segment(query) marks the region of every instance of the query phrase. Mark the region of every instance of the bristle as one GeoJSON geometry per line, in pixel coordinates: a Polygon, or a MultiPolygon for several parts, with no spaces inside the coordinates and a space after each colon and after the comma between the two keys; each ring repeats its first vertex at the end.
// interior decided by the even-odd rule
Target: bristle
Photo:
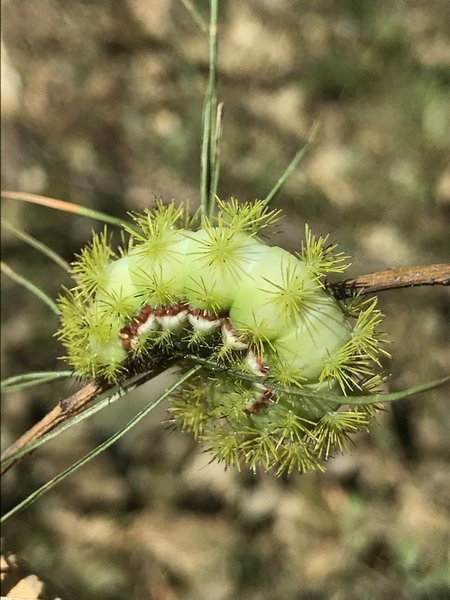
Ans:
{"type": "Polygon", "coordinates": [[[153,271],[148,271],[138,265],[133,272],[134,279],[136,282],[136,291],[138,296],[143,304],[147,304],[153,307],[165,306],[169,306],[173,304],[177,301],[177,296],[173,293],[176,282],[174,277],[170,278],[165,277],[163,271],[163,267],[161,263],[157,263],[153,271]]]}
{"type": "Polygon", "coordinates": [[[271,209],[261,200],[250,202],[239,203],[235,198],[231,198],[229,201],[225,202],[219,199],[217,203],[219,211],[218,218],[219,225],[225,225],[234,231],[247,234],[252,236],[257,234],[264,229],[273,226],[281,217],[281,211],[277,210],[271,209]]]}
{"type": "Polygon", "coordinates": [[[214,291],[215,287],[216,287],[215,282],[206,282],[204,278],[201,274],[196,277],[190,277],[187,284],[185,287],[186,294],[189,299],[189,303],[193,308],[197,308],[203,310],[208,314],[214,316],[220,315],[221,306],[214,291]]]}
{"type": "Polygon", "coordinates": [[[299,257],[305,265],[309,272],[316,277],[322,277],[328,273],[342,273],[350,266],[349,257],[342,252],[336,252],[337,244],[328,244],[329,236],[321,237],[316,237],[312,232],[307,224],[305,224],[305,240],[302,242],[299,257]]]}
{"type": "Polygon", "coordinates": [[[278,462],[275,466],[276,470],[276,475],[279,476],[286,474],[290,475],[294,471],[301,473],[307,473],[313,471],[324,471],[325,467],[322,460],[315,454],[310,445],[302,441],[294,440],[290,440],[280,447],[278,462]]]}
{"type": "Polygon", "coordinates": [[[243,455],[241,444],[240,432],[234,431],[226,431],[228,432],[211,430],[206,432],[200,436],[200,441],[202,441],[209,452],[213,455],[215,460],[224,464],[225,467],[233,466],[240,470],[240,466],[243,455]]]}
{"type": "Polygon", "coordinates": [[[161,259],[171,253],[172,246],[176,237],[175,231],[177,226],[181,223],[184,217],[184,205],[176,206],[173,202],[165,206],[161,201],[158,201],[155,211],[144,210],[144,214],[131,214],[139,229],[128,227],[128,231],[135,244],[135,249],[137,248],[142,255],[152,259],[161,259]]]}
{"type": "Polygon", "coordinates": [[[277,283],[266,278],[264,279],[268,287],[263,290],[268,296],[267,303],[278,308],[279,311],[285,314],[286,318],[294,323],[300,319],[307,310],[311,310],[314,306],[314,302],[317,298],[316,292],[324,288],[317,279],[313,279],[303,270],[299,267],[293,268],[291,263],[280,269],[281,278],[281,282],[277,283]]]}
{"type": "Polygon", "coordinates": [[[203,268],[213,268],[238,282],[247,269],[252,259],[251,254],[256,243],[247,237],[240,235],[238,230],[227,226],[214,226],[208,221],[206,221],[202,230],[193,233],[190,237],[193,242],[187,251],[187,256],[203,268]]]}
{"type": "Polygon", "coordinates": [[[315,440],[315,449],[319,456],[327,459],[332,451],[337,450],[341,453],[345,453],[349,439],[349,435],[368,426],[368,420],[367,415],[357,411],[330,411],[322,417],[316,427],[314,428],[313,433],[315,440]]]}
{"type": "Polygon", "coordinates": [[[110,237],[105,226],[103,231],[98,234],[94,234],[92,241],[82,249],[81,253],[77,256],[77,260],[72,264],[71,275],[77,284],[77,288],[83,295],[92,296],[100,286],[105,283],[106,274],[106,267],[115,255],[110,246],[110,237]]]}

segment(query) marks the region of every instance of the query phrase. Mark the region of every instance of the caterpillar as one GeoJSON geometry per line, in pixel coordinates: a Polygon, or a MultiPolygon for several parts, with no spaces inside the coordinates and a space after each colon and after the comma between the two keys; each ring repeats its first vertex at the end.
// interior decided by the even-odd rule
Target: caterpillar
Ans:
{"type": "Polygon", "coordinates": [[[380,358],[386,352],[381,345],[385,340],[379,329],[382,318],[374,299],[352,298],[346,302],[336,300],[326,287],[327,274],[341,273],[348,267],[348,258],[324,237],[317,237],[305,225],[305,237],[296,254],[266,243],[262,234],[280,218],[280,211],[269,210],[262,201],[239,203],[234,199],[218,202],[217,214],[211,218],[189,217],[189,206],[158,201],[154,209],[131,215],[135,224],[124,226],[128,241],[114,252],[106,229],[81,251],[71,269],[75,285],[60,296],[61,324],[58,335],[67,350],[66,359],[77,374],[119,383],[130,374],[146,369],[164,358],[178,357],[180,364],[194,360],[205,366],[179,390],[170,407],[173,421],[202,441],[217,459],[228,465],[248,464],[252,468],[275,469],[277,473],[321,469],[334,451],[344,451],[350,433],[367,427],[375,409],[368,406],[346,405],[346,397],[371,393],[382,381],[380,358]]]}

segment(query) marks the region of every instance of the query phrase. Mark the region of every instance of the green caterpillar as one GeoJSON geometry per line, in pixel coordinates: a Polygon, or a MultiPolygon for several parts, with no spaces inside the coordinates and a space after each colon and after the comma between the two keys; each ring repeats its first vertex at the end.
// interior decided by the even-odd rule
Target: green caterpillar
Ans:
{"type": "Polygon", "coordinates": [[[360,406],[345,407],[345,396],[370,393],[382,380],[379,371],[382,336],[378,331],[381,318],[374,299],[366,302],[354,297],[346,304],[340,303],[325,289],[325,275],[345,271],[347,258],[324,238],[316,238],[306,225],[304,240],[296,256],[276,246],[267,246],[259,234],[278,219],[280,212],[267,209],[262,201],[240,204],[233,199],[228,202],[218,202],[218,215],[211,219],[188,216],[188,207],[158,202],[155,210],[132,216],[137,226],[126,227],[130,240],[116,254],[111,249],[107,233],[97,235],[81,253],[71,271],[77,285],[58,299],[62,315],[59,336],[67,350],[67,359],[77,373],[118,383],[131,373],[147,368],[167,357],[177,357],[181,363],[196,360],[205,365],[200,373],[180,390],[171,407],[174,421],[206,443],[216,458],[228,465],[246,462],[252,467],[276,468],[277,472],[319,469],[334,449],[343,450],[349,433],[367,426],[374,409],[360,406]]]}

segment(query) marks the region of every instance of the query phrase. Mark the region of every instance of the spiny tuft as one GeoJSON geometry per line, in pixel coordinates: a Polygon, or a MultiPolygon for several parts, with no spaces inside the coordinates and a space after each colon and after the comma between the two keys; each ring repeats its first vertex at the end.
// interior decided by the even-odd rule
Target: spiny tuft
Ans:
{"type": "Polygon", "coordinates": [[[305,238],[301,245],[301,249],[298,255],[312,275],[320,278],[324,276],[328,273],[343,273],[350,265],[349,261],[349,256],[342,252],[336,252],[337,244],[328,244],[329,235],[322,237],[316,237],[306,223],[305,225],[305,238]]]}
{"type": "Polygon", "coordinates": [[[217,201],[219,212],[217,219],[219,226],[224,225],[228,227],[235,232],[244,233],[251,236],[257,234],[264,229],[274,225],[281,217],[281,210],[270,209],[261,199],[254,202],[249,202],[239,203],[237,199],[232,198],[226,202],[221,200],[217,201]]]}
{"type": "Polygon", "coordinates": [[[93,295],[101,285],[105,284],[106,276],[106,268],[109,263],[115,256],[110,246],[111,242],[110,236],[106,228],[100,233],[95,233],[91,242],[84,247],[72,265],[71,274],[77,284],[77,289],[84,295],[89,297],[93,295]]]}
{"type": "Polygon", "coordinates": [[[138,226],[137,231],[134,227],[125,226],[133,241],[138,242],[138,251],[144,256],[154,259],[160,259],[165,257],[170,251],[174,241],[174,236],[170,233],[182,226],[184,215],[184,205],[176,206],[173,201],[165,206],[160,199],[157,203],[155,210],[152,211],[145,209],[143,214],[129,213],[138,226]]]}
{"type": "Polygon", "coordinates": [[[369,421],[367,415],[359,411],[330,411],[322,417],[313,431],[315,439],[315,449],[318,453],[320,457],[329,458],[331,451],[337,449],[340,453],[344,453],[347,447],[349,440],[349,434],[362,429],[366,429],[369,421]]]}
{"type": "Polygon", "coordinates": [[[224,273],[230,273],[237,282],[244,272],[248,264],[249,239],[237,234],[235,229],[222,225],[215,226],[206,218],[203,225],[204,239],[198,238],[195,240],[199,248],[190,253],[197,257],[204,267],[213,267],[217,268],[224,273]]]}
{"type": "Polygon", "coordinates": [[[263,278],[268,285],[267,289],[261,290],[268,294],[269,298],[267,302],[276,306],[285,313],[287,319],[294,321],[298,321],[306,311],[314,308],[317,291],[324,288],[317,278],[312,279],[306,271],[298,268],[293,268],[291,264],[287,264],[282,270],[281,275],[282,279],[281,283],[277,283],[266,278],[263,278]]]}
{"type": "Polygon", "coordinates": [[[139,280],[135,285],[137,292],[137,296],[141,298],[143,304],[147,304],[155,308],[161,306],[169,306],[176,303],[176,298],[173,293],[175,278],[166,280],[163,275],[161,265],[158,265],[155,271],[151,272],[139,268],[135,270],[135,274],[139,276],[139,280]]]}

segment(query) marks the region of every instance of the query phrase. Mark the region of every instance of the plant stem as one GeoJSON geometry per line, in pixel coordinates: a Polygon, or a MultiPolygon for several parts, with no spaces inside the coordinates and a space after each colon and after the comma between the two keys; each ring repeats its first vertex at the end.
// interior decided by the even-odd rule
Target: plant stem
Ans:
{"type": "MultiPolygon", "coordinates": [[[[69,418],[81,412],[85,406],[100,394],[106,391],[112,386],[104,383],[96,382],[91,382],[75,393],[67,398],[62,400],[54,407],[37,423],[26,432],[12,444],[2,453],[1,458],[3,460],[29,443],[41,437],[69,418]]],[[[12,462],[2,467],[0,473],[3,475],[14,463],[12,462]]]]}
{"type": "MultiPolygon", "coordinates": [[[[20,458],[19,456],[13,460],[5,462],[10,456],[18,452],[28,445],[52,431],[59,425],[74,417],[84,411],[87,405],[102,394],[112,389],[115,385],[104,382],[95,381],[88,384],[78,391],[67,398],[58,402],[43,418],[26,432],[5,450],[1,456],[1,462],[0,475],[2,475],[20,458]]],[[[175,359],[157,366],[150,371],[143,373],[136,377],[132,377],[121,384],[120,389],[123,394],[132,390],[155,377],[175,364],[175,359]]]]}
{"type": "Polygon", "coordinates": [[[439,285],[450,286],[450,264],[437,264],[404,268],[391,268],[384,271],[377,272],[338,282],[331,283],[327,282],[327,288],[339,299],[343,299],[351,296],[359,292],[365,295],[377,292],[408,287],[413,287],[439,285]]]}
{"type": "Polygon", "coordinates": [[[218,113],[216,87],[217,57],[217,34],[218,0],[210,0],[209,48],[209,78],[207,92],[205,97],[203,113],[203,132],[202,137],[201,160],[200,203],[202,217],[210,218],[214,212],[219,170],[217,163],[219,154],[218,149],[219,136],[218,131],[218,113]]]}

